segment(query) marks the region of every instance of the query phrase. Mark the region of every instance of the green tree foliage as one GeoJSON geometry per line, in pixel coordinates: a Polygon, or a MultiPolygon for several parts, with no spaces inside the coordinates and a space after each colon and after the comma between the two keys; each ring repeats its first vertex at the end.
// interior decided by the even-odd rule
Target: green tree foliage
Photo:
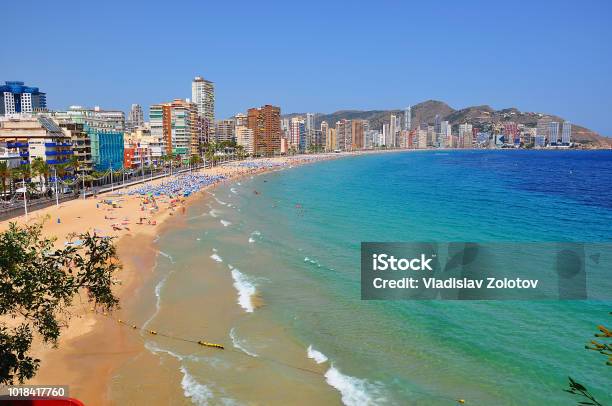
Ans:
{"type": "MultiPolygon", "coordinates": [[[[599,333],[594,334],[597,340],[593,340],[584,347],[588,350],[595,351],[607,357],[606,365],[612,366],[612,343],[610,342],[612,339],[612,330],[609,329],[602,325],[598,326],[599,333]]],[[[572,378],[568,376],[569,384],[569,388],[564,390],[567,392],[581,397],[587,399],[578,402],[578,405],[582,405],[603,406],[594,397],[585,386],[577,382],[572,378]]]]}
{"type": "Polygon", "coordinates": [[[575,381],[570,377],[568,377],[569,381],[569,388],[564,390],[567,392],[581,397],[588,400],[579,401],[578,404],[579,405],[604,406],[597,401],[594,397],[588,390],[588,389],[581,384],[575,381]]]}
{"type": "Polygon", "coordinates": [[[0,384],[11,384],[17,381],[22,382],[33,377],[38,369],[40,361],[29,355],[34,332],[38,333],[44,342],[56,345],[61,328],[65,327],[70,316],[70,307],[74,298],[82,293],[86,295],[93,306],[108,311],[118,307],[118,300],[112,293],[113,275],[120,267],[112,239],[88,233],[73,236],[79,243],[59,249],[53,247],[54,240],[42,236],[42,223],[23,226],[11,223],[8,229],[0,234],[0,314],[5,321],[0,323],[0,384]],[[9,318],[14,321],[7,325],[9,318]]]}

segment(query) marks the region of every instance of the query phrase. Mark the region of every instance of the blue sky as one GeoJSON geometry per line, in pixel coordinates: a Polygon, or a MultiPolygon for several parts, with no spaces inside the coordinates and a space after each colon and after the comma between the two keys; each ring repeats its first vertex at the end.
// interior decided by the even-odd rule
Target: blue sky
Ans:
{"type": "Polygon", "coordinates": [[[2,29],[6,36],[0,49],[0,80],[23,80],[46,91],[50,108],[61,109],[73,104],[127,110],[132,102],[145,106],[189,95],[192,76],[201,75],[216,83],[217,117],[225,117],[265,103],[280,105],[283,112],[330,112],[342,109],[376,109],[399,108],[429,99],[443,100],[455,108],[479,104],[553,113],[612,137],[612,1],[527,1],[523,2],[469,1],[410,2],[406,1],[192,1],[121,1],[9,1],[2,5],[2,29]]]}

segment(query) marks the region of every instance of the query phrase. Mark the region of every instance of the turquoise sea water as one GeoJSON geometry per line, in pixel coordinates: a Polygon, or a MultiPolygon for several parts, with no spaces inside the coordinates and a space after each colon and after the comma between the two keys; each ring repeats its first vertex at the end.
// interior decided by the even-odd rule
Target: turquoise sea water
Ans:
{"type": "MultiPolygon", "coordinates": [[[[451,405],[459,397],[471,405],[552,405],[575,404],[575,399],[563,391],[569,375],[588,386],[602,399],[612,400],[612,370],[601,356],[583,349],[600,323],[609,323],[612,302],[418,301],[360,301],[360,242],[365,241],[564,241],[607,242],[612,240],[612,152],[472,151],[445,152],[427,151],[371,155],[335,160],[275,172],[216,188],[212,198],[190,206],[188,226],[163,234],[157,246],[175,260],[159,264],[159,309],[150,320],[150,326],[164,320],[182,334],[197,334],[198,313],[180,308],[182,301],[199,302],[210,283],[198,272],[203,266],[231,276],[236,291],[226,337],[218,336],[243,353],[282,359],[304,358],[299,365],[321,368],[326,375],[313,379],[337,394],[337,401],[352,405],[377,404],[451,405]],[[281,326],[283,334],[291,338],[291,358],[274,350],[275,333],[260,326],[281,326]],[[253,309],[249,296],[255,291],[265,305],[253,309]],[[179,308],[182,321],[175,317],[179,308]]],[[[241,392],[240,381],[210,378],[220,368],[240,368],[240,358],[188,358],[187,348],[167,342],[156,342],[157,354],[180,354],[183,393],[194,403],[214,404],[233,399],[240,404],[250,396],[241,392]]],[[[303,380],[301,375],[284,374],[286,379],[303,380]]]]}

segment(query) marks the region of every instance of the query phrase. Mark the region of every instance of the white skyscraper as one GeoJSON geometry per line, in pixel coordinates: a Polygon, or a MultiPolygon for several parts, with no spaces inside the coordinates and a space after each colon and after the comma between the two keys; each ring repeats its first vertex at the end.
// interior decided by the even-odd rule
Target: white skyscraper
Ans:
{"type": "Polygon", "coordinates": [[[397,117],[394,115],[390,115],[389,133],[386,138],[387,138],[385,142],[388,148],[392,148],[398,146],[396,142],[396,134],[397,134],[399,130],[397,124],[398,124],[397,117]]]}
{"type": "Polygon", "coordinates": [[[549,123],[549,145],[552,145],[557,143],[558,142],[559,130],[559,123],[554,121],[549,123]]]}
{"type": "Polygon", "coordinates": [[[305,126],[307,132],[310,130],[314,130],[315,128],[314,122],[315,120],[315,114],[313,113],[306,113],[306,117],[305,126]]]}
{"type": "Polygon", "coordinates": [[[567,145],[571,144],[571,138],[572,124],[569,122],[565,121],[563,124],[562,133],[562,144],[567,145]]]}
{"type": "Polygon", "coordinates": [[[213,128],[215,121],[215,103],[214,86],[213,82],[206,80],[199,76],[196,76],[192,82],[192,102],[196,104],[198,115],[206,120],[209,128],[213,128]]]}
{"type": "Polygon", "coordinates": [[[403,129],[408,131],[411,130],[411,106],[408,106],[404,111],[404,124],[403,129]]]}

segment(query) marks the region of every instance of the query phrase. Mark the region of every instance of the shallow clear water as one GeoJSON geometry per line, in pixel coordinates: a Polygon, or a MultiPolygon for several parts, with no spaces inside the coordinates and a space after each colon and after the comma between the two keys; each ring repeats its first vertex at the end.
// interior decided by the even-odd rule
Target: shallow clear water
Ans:
{"type": "Polygon", "coordinates": [[[211,198],[194,204],[187,212],[188,224],[163,235],[157,246],[174,260],[158,260],[159,311],[149,309],[150,325],[183,336],[195,337],[208,334],[235,352],[195,353],[189,345],[168,340],[147,340],[157,357],[174,357],[182,391],[194,404],[245,403],[254,398],[270,405],[295,400],[276,396],[267,379],[303,392],[310,403],[451,405],[459,397],[472,405],[509,405],[572,404],[573,399],[563,391],[568,374],[585,384],[603,399],[611,397],[610,372],[602,357],[583,349],[598,324],[607,322],[610,302],[462,302],[454,301],[366,302],[360,300],[360,242],[365,241],[566,241],[609,242],[612,238],[612,152],[472,151],[441,152],[426,151],[353,157],[280,171],[218,187],[211,198]],[[316,371],[304,372],[292,366],[316,371]],[[258,298],[249,300],[254,290],[258,298]]]}

